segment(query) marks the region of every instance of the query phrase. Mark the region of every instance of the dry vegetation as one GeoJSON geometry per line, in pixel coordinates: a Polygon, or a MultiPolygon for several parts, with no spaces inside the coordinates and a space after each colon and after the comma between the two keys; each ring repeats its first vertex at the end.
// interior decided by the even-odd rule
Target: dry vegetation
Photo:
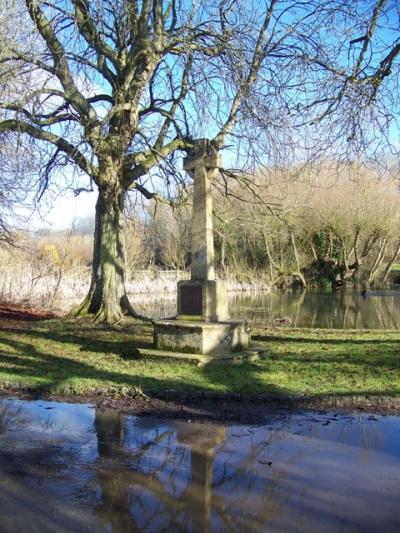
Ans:
{"type": "Polygon", "coordinates": [[[91,241],[91,236],[74,236],[63,234],[55,234],[41,237],[35,239],[20,235],[16,242],[16,247],[2,249],[0,253],[0,297],[2,302],[8,302],[17,303],[34,307],[47,308],[61,307],[61,302],[65,304],[73,303],[84,295],[87,290],[90,278],[90,269],[86,255],[90,251],[91,241]]]}
{"type": "MultiPolygon", "coordinates": [[[[19,237],[15,246],[0,249],[0,302],[18,304],[33,308],[66,311],[80,301],[85,295],[89,287],[91,270],[90,260],[92,244],[92,235],[74,235],[70,233],[60,232],[43,235],[38,238],[19,237]]],[[[170,300],[175,297],[177,281],[188,278],[189,274],[187,270],[174,269],[173,263],[168,270],[161,263],[155,264],[155,253],[150,253],[140,257],[135,254],[127,257],[129,277],[126,290],[134,300],[160,301],[164,299],[170,300]]],[[[254,279],[250,284],[232,277],[228,281],[229,291],[265,290],[269,288],[260,276],[259,280],[254,279]]]]}
{"type": "MultiPolygon", "coordinates": [[[[296,285],[304,287],[317,286],[336,289],[344,285],[369,287],[385,285],[391,281],[390,274],[400,255],[400,201],[398,176],[393,168],[385,171],[361,166],[325,162],[323,166],[291,169],[272,168],[257,176],[231,187],[227,196],[223,181],[215,183],[215,235],[218,271],[222,277],[240,282],[253,283],[258,280],[270,286],[284,287],[296,285]]],[[[190,197],[183,206],[173,209],[165,204],[157,207],[145,228],[145,248],[152,263],[165,268],[186,269],[190,263],[189,241],[190,227],[190,197]]]]}
{"type": "Polygon", "coordinates": [[[251,199],[250,193],[226,199],[222,195],[218,203],[219,214],[217,224],[220,269],[250,278],[261,271],[271,285],[282,287],[295,284],[303,287],[316,285],[336,288],[347,285],[361,285],[367,287],[387,284],[390,280],[390,271],[400,255],[400,202],[398,177],[392,172],[383,175],[362,166],[333,164],[317,169],[296,169],[290,172],[278,168],[259,178],[255,187],[259,201],[255,203],[251,199]],[[276,204],[273,209],[268,209],[267,202],[276,204]]]}
{"type": "MultiPolygon", "coordinates": [[[[318,173],[271,171],[258,179],[257,198],[241,189],[240,194],[227,197],[215,189],[215,217],[217,265],[220,276],[227,279],[230,290],[262,289],[297,285],[331,287],[336,288],[344,285],[381,286],[391,282],[391,274],[400,255],[400,217],[398,183],[394,177],[383,177],[362,167],[326,167],[318,173]],[[271,210],[268,206],[278,204],[271,210]]],[[[25,304],[36,307],[66,309],[83,298],[89,287],[93,237],[86,225],[86,231],[55,232],[33,236],[20,234],[15,241],[16,246],[3,248],[0,253],[0,297],[2,301],[25,304]]],[[[165,204],[149,206],[145,212],[131,214],[127,219],[124,233],[128,279],[127,289],[129,294],[157,298],[174,295],[177,280],[187,277],[190,264],[190,196],[180,206],[173,208],[165,204]]]]}

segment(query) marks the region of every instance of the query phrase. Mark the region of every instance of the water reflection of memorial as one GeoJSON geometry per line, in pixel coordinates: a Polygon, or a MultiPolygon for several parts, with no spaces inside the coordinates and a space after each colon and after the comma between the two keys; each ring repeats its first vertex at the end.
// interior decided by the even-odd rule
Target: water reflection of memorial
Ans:
{"type": "MultiPolygon", "coordinates": [[[[133,453],[126,445],[123,417],[110,412],[96,411],[95,427],[98,440],[99,464],[97,468],[101,492],[101,503],[97,506],[96,513],[105,524],[111,525],[113,531],[143,531],[152,530],[206,532],[210,531],[210,523],[212,500],[212,484],[213,462],[216,447],[225,440],[225,429],[220,426],[189,424],[175,422],[164,428],[159,428],[159,422],[140,420],[138,424],[148,431],[154,429],[153,437],[137,443],[137,447],[133,453]],[[152,448],[159,451],[155,456],[152,452],[152,448]],[[191,463],[188,469],[183,468],[186,463],[191,463]]],[[[136,433],[139,441],[141,433],[136,433]]]]}
{"type": "Polygon", "coordinates": [[[2,524],[14,524],[12,531],[52,532],[63,531],[129,532],[136,531],[234,532],[279,530],[284,531],[400,531],[400,513],[398,509],[400,472],[398,437],[400,424],[398,418],[328,413],[288,414],[270,416],[260,425],[234,425],[226,428],[216,425],[160,420],[148,417],[122,416],[116,412],[96,410],[91,406],[38,402],[2,401],[0,405],[0,464],[2,524]]]}

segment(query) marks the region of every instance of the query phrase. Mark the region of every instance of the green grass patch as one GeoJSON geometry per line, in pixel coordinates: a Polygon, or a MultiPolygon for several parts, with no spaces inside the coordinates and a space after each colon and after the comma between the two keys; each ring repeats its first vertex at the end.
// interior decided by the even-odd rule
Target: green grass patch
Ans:
{"type": "Polygon", "coordinates": [[[211,366],[200,368],[192,363],[175,360],[137,358],[137,347],[151,347],[152,337],[152,326],[136,321],[129,321],[119,330],[95,325],[88,319],[73,320],[55,320],[32,323],[23,322],[0,330],[0,383],[18,383],[24,386],[53,393],[62,392],[69,386],[74,392],[83,394],[99,387],[137,388],[150,392],[168,389],[183,391],[199,390],[253,394],[268,393],[277,394],[288,393],[353,395],[365,393],[400,396],[400,331],[352,331],[273,328],[254,332],[255,342],[265,348],[269,358],[255,363],[247,363],[240,366],[211,366]]]}

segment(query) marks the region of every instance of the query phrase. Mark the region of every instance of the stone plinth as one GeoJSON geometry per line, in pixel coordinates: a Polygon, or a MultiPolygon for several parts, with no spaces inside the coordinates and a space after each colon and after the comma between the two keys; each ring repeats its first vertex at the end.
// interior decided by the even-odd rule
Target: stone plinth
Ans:
{"type": "Polygon", "coordinates": [[[178,320],[192,320],[194,319],[214,322],[225,321],[229,319],[227,294],[224,282],[219,280],[190,280],[186,281],[182,281],[178,283],[178,320]]]}
{"type": "Polygon", "coordinates": [[[250,329],[248,323],[240,321],[210,322],[202,322],[174,320],[161,320],[154,323],[154,341],[156,350],[168,350],[179,352],[194,354],[211,355],[215,357],[219,355],[225,355],[230,352],[237,352],[245,350],[249,348],[251,339],[250,329]]]}

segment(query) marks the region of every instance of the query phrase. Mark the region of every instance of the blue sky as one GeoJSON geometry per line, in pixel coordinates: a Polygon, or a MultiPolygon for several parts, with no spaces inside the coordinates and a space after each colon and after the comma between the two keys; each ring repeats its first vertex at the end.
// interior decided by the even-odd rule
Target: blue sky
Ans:
{"type": "MultiPolygon", "coordinates": [[[[57,229],[63,229],[70,228],[74,222],[79,218],[85,218],[94,216],[94,207],[96,200],[97,192],[83,193],[77,197],[71,192],[66,191],[62,195],[58,197],[51,193],[45,195],[44,200],[39,209],[29,216],[25,224],[31,229],[48,228],[57,229]]],[[[394,30],[388,29],[380,32],[380,37],[383,41],[392,42],[396,37],[394,30]]],[[[399,135],[399,129],[395,124],[390,131],[391,140],[398,143],[399,135]]],[[[234,154],[226,152],[223,155],[223,160],[226,166],[233,164],[234,154]]],[[[395,20],[397,10],[393,9],[391,13],[390,20],[394,27],[398,28],[398,21],[395,20]]],[[[367,0],[364,6],[371,6],[374,2],[367,0]]],[[[207,116],[205,122],[200,121],[204,128],[207,121],[207,116]]],[[[359,34],[350,36],[356,38],[359,34]]],[[[208,133],[202,131],[201,134],[208,133]]]]}

